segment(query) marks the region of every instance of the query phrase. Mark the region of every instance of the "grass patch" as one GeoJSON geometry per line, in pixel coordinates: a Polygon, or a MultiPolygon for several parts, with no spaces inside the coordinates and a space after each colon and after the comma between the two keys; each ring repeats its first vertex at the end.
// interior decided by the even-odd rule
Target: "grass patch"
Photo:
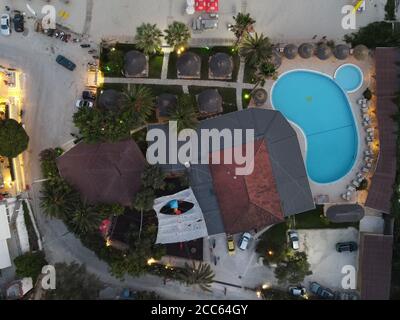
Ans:
{"type": "Polygon", "coordinates": [[[236,89],[234,88],[220,88],[197,86],[189,86],[189,93],[194,96],[208,89],[217,89],[223,99],[223,114],[237,111],[236,94],[236,89]]]}
{"type": "Polygon", "coordinates": [[[353,227],[357,229],[359,228],[359,223],[333,223],[328,220],[324,215],[323,210],[323,206],[317,206],[316,209],[294,216],[290,218],[290,222],[295,221],[295,229],[335,229],[353,227]]]}
{"type": "Polygon", "coordinates": [[[33,223],[29,214],[29,210],[26,201],[22,201],[24,219],[27,230],[29,241],[30,249],[31,251],[35,251],[39,250],[38,239],[37,235],[34,228],[33,223]]]}
{"type": "Polygon", "coordinates": [[[256,82],[254,78],[255,69],[247,64],[246,64],[244,69],[244,73],[243,82],[246,83],[255,84],[256,82]]]}
{"type": "Polygon", "coordinates": [[[243,89],[242,92],[242,103],[243,109],[247,109],[251,99],[250,95],[252,91],[253,90],[247,89],[243,89]],[[247,95],[249,96],[248,98],[246,97],[247,95]]]}
{"type": "MultiPolygon", "coordinates": [[[[232,79],[224,80],[220,81],[236,82],[240,64],[240,57],[236,51],[232,52],[232,47],[222,46],[217,46],[210,48],[190,48],[186,51],[195,53],[200,56],[201,60],[201,71],[200,80],[209,80],[208,74],[209,72],[209,58],[214,54],[219,52],[223,52],[228,54],[232,57],[234,65],[232,76],[232,79]]],[[[168,79],[177,79],[177,69],[176,64],[178,57],[175,51],[170,53],[168,68],[168,79]]]]}
{"type": "MultiPolygon", "coordinates": [[[[161,78],[162,67],[164,55],[163,52],[160,52],[149,56],[149,71],[148,78],[152,78],[159,79],[161,78]]],[[[142,51],[137,48],[135,44],[115,44],[115,49],[120,51],[124,54],[132,50],[142,51]]],[[[103,48],[101,51],[100,60],[100,66],[101,66],[108,61],[108,55],[111,49],[107,48],[103,48]]],[[[115,71],[111,71],[104,70],[104,77],[123,77],[121,71],[117,72],[115,71]]]]}

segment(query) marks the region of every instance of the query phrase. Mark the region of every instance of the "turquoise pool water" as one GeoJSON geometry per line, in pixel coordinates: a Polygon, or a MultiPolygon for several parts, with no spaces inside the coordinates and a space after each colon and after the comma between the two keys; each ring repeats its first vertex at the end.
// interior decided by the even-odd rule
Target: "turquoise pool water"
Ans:
{"type": "Polygon", "coordinates": [[[336,82],[347,92],[353,92],[358,90],[362,84],[363,80],[363,77],[362,72],[357,66],[350,64],[345,64],[338,68],[336,72],[334,77],[336,82]]]}
{"type": "Polygon", "coordinates": [[[271,96],[272,105],[277,110],[281,111],[284,116],[301,128],[307,139],[307,147],[306,166],[309,178],[318,183],[328,183],[336,181],[346,175],[351,169],[356,159],[358,147],[358,134],[350,104],[346,94],[333,79],[320,73],[303,70],[296,70],[282,75],[277,81],[272,89],[271,96]]]}

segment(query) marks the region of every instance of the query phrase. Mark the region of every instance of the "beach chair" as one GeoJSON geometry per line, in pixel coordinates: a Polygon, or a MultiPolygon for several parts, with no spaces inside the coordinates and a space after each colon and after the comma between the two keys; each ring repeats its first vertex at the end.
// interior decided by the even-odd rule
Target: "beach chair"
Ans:
{"type": "Polygon", "coordinates": [[[366,132],[370,133],[368,132],[374,132],[374,128],[370,127],[368,128],[366,128],[366,132]]]}

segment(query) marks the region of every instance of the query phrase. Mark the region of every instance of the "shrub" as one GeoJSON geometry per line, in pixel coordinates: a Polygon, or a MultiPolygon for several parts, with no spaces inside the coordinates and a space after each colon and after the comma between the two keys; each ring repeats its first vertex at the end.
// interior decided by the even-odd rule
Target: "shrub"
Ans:
{"type": "Polygon", "coordinates": [[[42,267],[47,264],[44,253],[42,252],[36,252],[34,253],[27,253],[18,257],[14,259],[15,267],[16,265],[16,275],[21,278],[26,277],[30,277],[33,279],[33,283],[35,283],[38,277],[42,270],[42,267]]]}
{"type": "Polygon", "coordinates": [[[4,120],[0,120],[0,155],[10,158],[14,158],[27,149],[29,141],[29,138],[24,129],[20,123],[13,119],[6,119],[4,120]]]}
{"type": "Polygon", "coordinates": [[[364,98],[368,100],[368,101],[372,99],[372,93],[370,89],[368,87],[364,92],[363,94],[364,98]]]}

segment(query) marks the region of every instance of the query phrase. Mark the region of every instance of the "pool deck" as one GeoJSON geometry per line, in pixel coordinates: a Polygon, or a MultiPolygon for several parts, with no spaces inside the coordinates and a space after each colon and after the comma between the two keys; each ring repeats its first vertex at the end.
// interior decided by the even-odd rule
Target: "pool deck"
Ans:
{"type": "MultiPolygon", "coordinates": [[[[363,204],[366,197],[366,191],[356,193],[350,201],[346,201],[341,198],[341,194],[345,192],[348,185],[355,179],[356,175],[364,165],[363,156],[364,150],[368,149],[366,141],[366,133],[362,125],[362,115],[360,107],[357,103],[358,99],[362,98],[362,95],[366,88],[370,88],[373,93],[375,90],[375,83],[374,79],[375,71],[373,57],[363,61],[358,61],[352,56],[345,60],[338,60],[333,57],[327,60],[322,61],[315,57],[308,59],[297,58],[292,60],[284,59],[282,64],[278,71],[280,75],[288,71],[299,69],[306,69],[321,72],[333,77],[335,72],[341,65],[350,63],[356,65],[362,70],[364,77],[364,82],[360,89],[353,93],[348,93],[349,100],[351,104],[359,136],[358,155],[355,163],[352,169],[346,176],[335,182],[327,184],[319,184],[310,180],[310,185],[314,198],[319,195],[329,195],[329,203],[358,203],[363,204]]],[[[272,109],[271,102],[271,89],[275,81],[269,79],[264,86],[268,93],[269,98],[264,107],[268,109],[272,109]]],[[[303,133],[294,124],[293,127],[297,132],[304,159],[305,157],[306,142],[303,133]]],[[[370,103],[372,112],[369,114],[372,120],[371,127],[377,127],[375,116],[373,112],[375,106],[375,102],[373,99],[370,103]]],[[[370,172],[372,175],[376,160],[373,164],[373,168],[370,172]]]]}

